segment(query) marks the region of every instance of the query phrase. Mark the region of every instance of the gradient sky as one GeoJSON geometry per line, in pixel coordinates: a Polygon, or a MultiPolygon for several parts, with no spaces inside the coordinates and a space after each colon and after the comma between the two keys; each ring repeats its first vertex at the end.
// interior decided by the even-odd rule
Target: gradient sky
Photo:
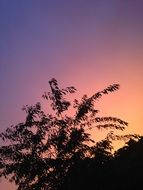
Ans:
{"type": "MultiPolygon", "coordinates": [[[[20,108],[27,104],[31,105],[41,100],[41,95],[45,90],[49,90],[48,85],[48,81],[54,76],[62,86],[73,85],[79,90],[77,96],[84,94],[92,95],[95,92],[113,83],[118,83],[122,86],[119,91],[102,98],[98,106],[102,110],[101,114],[108,116],[110,115],[119,117],[129,122],[129,126],[126,132],[143,134],[143,103],[142,99],[143,95],[143,0],[40,0],[0,0],[0,131],[2,131],[11,125],[23,121],[24,115],[20,108]]],[[[3,181],[0,185],[1,189],[15,190],[15,186],[3,181]]]]}

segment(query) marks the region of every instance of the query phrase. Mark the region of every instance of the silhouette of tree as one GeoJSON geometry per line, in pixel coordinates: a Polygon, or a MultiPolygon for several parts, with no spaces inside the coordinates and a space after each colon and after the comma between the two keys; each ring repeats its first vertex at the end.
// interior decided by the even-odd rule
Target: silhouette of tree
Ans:
{"type": "Polygon", "coordinates": [[[132,138],[127,142],[125,146],[119,149],[115,154],[114,160],[113,161],[111,166],[110,164],[110,171],[112,171],[111,174],[113,181],[113,185],[115,189],[115,186],[119,187],[116,189],[142,189],[143,185],[142,177],[143,169],[143,137],[139,137],[138,135],[138,139],[134,138],[132,138]]]}
{"type": "MultiPolygon", "coordinates": [[[[127,123],[120,119],[113,117],[97,117],[98,111],[95,107],[95,102],[104,95],[111,93],[119,89],[119,84],[114,84],[109,86],[103,90],[96,93],[88,98],[86,94],[82,97],[81,102],[75,99],[73,104],[64,98],[67,93],[75,93],[76,89],[72,86],[64,89],[60,89],[56,79],[53,79],[49,81],[51,92],[45,92],[43,98],[51,102],[50,106],[54,112],[53,114],[46,113],[43,111],[40,102],[33,106],[26,106],[22,109],[26,112],[26,121],[6,129],[6,131],[0,134],[0,138],[4,141],[5,145],[0,147],[0,176],[3,176],[16,183],[18,187],[17,190],[54,190],[73,189],[71,183],[74,177],[75,171],[84,176],[85,172],[82,173],[83,168],[85,167],[87,174],[91,171],[91,160],[97,163],[96,167],[101,166],[109,160],[110,160],[112,147],[110,139],[115,138],[113,132],[109,132],[108,137],[102,141],[96,144],[91,138],[89,131],[93,126],[98,129],[103,128],[108,130],[112,130],[116,129],[120,130],[124,130],[127,123]],[[68,116],[67,112],[72,105],[75,112],[74,116],[68,116]],[[67,188],[64,187],[68,184],[67,188]]],[[[86,175],[79,179],[84,179],[86,175]]]]}

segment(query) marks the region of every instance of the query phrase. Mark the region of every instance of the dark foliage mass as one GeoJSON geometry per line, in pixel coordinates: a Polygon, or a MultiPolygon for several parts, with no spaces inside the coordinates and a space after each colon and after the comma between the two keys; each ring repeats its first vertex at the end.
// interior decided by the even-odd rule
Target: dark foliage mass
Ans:
{"type": "Polygon", "coordinates": [[[22,109],[26,112],[26,121],[10,127],[4,132],[0,134],[0,138],[5,142],[0,148],[0,177],[8,178],[10,181],[14,181],[18,190],[64,190],[95,189],[128,189],[132,183],[132,185],[142,184],[140,172],[142,172],[143,166],[142,162],[143,158],[142,147],[143,149],[143,142],[142,137],[139,141],[134,140],[139,136],[133,135],[129,135],[123,136],[115,135],[113,131],[118,130],[124,130],[128,123],[116,117],[101,117],[97,116],[99,111],[95,107],[96,101],[103,96],[119,89],[119,84],[114,84],[109,86],[103,90],[96,93],[92,97],[83,96],[80,102],[75,99],[73,103],[65,99],[65,95],[68,93],[75,93],[76,89],[72,86],[64,89],[60,89],[55,78],[48,82],[52,92],[45,92],[43,98],[51,102],[50,106],[54,112],[51,114],[43,112],[40,102],[33,106],[26,106],[22,109]],[[106,138],[96,143],[91,139],[90,130],[93,127],[98,129],[102,128],[108,130],[109,132],[106,138]],[[113,155],[112,151],[113,149],[112,140],[126,140],[130,139],[127,144],[113,155]],[[72,106],[75,111],[74,116],[67,116],[68,110],[72,106]]]}

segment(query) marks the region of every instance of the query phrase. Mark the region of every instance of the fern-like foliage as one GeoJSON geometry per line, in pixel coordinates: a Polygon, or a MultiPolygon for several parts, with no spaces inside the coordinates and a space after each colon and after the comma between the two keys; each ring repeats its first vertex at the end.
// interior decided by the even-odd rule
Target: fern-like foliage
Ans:
{"type": "Polygon", "coordinates": [[[4,132],[0,134],[0,138],[6,143],[0,147],[0,176],[9,177],[10,181],[14,181],[17,185],[17,190],[28,190],[26,189],[35,190],[58,190],[62,189],[64,181],[73,167],[82,160],[95,156],[107,155],[109,154],[111,148],[110,143],[113,138],[113,134],[110,133],[106,139],[96,144],[87,130],[96,127],[97,129],[104,128],[108,130],[113,129],[124,130],[128,123],[116,117],[97,117],[98,111],[95,106],[96,101],[103,96],[119,89],[119,84],[114,84],[109,86],[101,91],[98,92],[89,98],[85,94],[82,98],[81,102],[75,99],[73,103],[73,108],[76,114],[72,117],[62,113],[67,111],[72,105],[70,101],[66,100],[65,95],[68,93],[75,93],[76,91],[75,87],[71,86],[64,89],[60,89],[56,78],[49,81],[51,92],[44,92],[43,98],[51,102],[51,107],[55,113],[54,115],[47,113],[43,111],[40,103],[38,103],[34,106],[26,106],[22,109],[26,112],[26,118],[25,122],[17,124],[16,126],[12,126],[4,132]],[[91,147],[90,142],[95,144],[91,147]]]}

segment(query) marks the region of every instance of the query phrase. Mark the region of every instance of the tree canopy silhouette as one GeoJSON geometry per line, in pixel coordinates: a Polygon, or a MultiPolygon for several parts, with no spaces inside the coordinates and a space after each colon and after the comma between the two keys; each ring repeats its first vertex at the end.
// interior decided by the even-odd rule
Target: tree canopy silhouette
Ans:
{"type": "Polygon", "coordinates": [[[112,177],[114,189],[117,187],[119,187],[115,189],[142,189],[143,187],[142,175],[143,171],[143,137],[139,137],[139,139],[136,139],[132,138],[126,143],[124,147],[120,148],[115,154],[114,159],[111,166],[110,164],[110,166],[112,177]]]}
{"type": "MultiPolygon", "coordinates": [[[[11,127],[7,128],[6,131],[0,134],[0,138],[6,143],[0,147],[0,176],[3,176],[16,183],[18,190],[28,190],[26,189],[35,190],[64,190],[67,180],[70,185],[70,176],[74,170],[74,168],[79,169],[82,164],[90,162],[90,158],[95,158],[99,165],[101,165],[111,158],[112,140],[121,137],[114,135],[113,130],[124,130],[128,123],[116,117],[98,117],[98,111],[95,106],[96,101],[104,95],[114,92],[119,89],[119,84],[114,84],[109,86],[101,91],[98,92],[89,97],[85,94],[80,101],[74,99],[73,103],[65,99],[66,93],[75,93],[76,91],[75,87],[71,86],[64,89],[60,89],[56,79],[51,79],[49,82],[51,92],[45,92],[42,97],[46,100],[51,102],[50,106],[55,113],[46,113],[42,109],[41,103],[37,103],[33,106],[26,106],[22,109],[26,112],[26,120],[23,122],[11,127]],[[107,137],[103,140],[97,143],[96,144],[90,135],[90,129],[93,127],[98,129],[103,128],[109,130],[107,137]],[[68,116],[67,111],[72,106],[75,111],[74,116],[68,116]]],[[[71,189],[68,186],[66,190],[71,189]]]]}

